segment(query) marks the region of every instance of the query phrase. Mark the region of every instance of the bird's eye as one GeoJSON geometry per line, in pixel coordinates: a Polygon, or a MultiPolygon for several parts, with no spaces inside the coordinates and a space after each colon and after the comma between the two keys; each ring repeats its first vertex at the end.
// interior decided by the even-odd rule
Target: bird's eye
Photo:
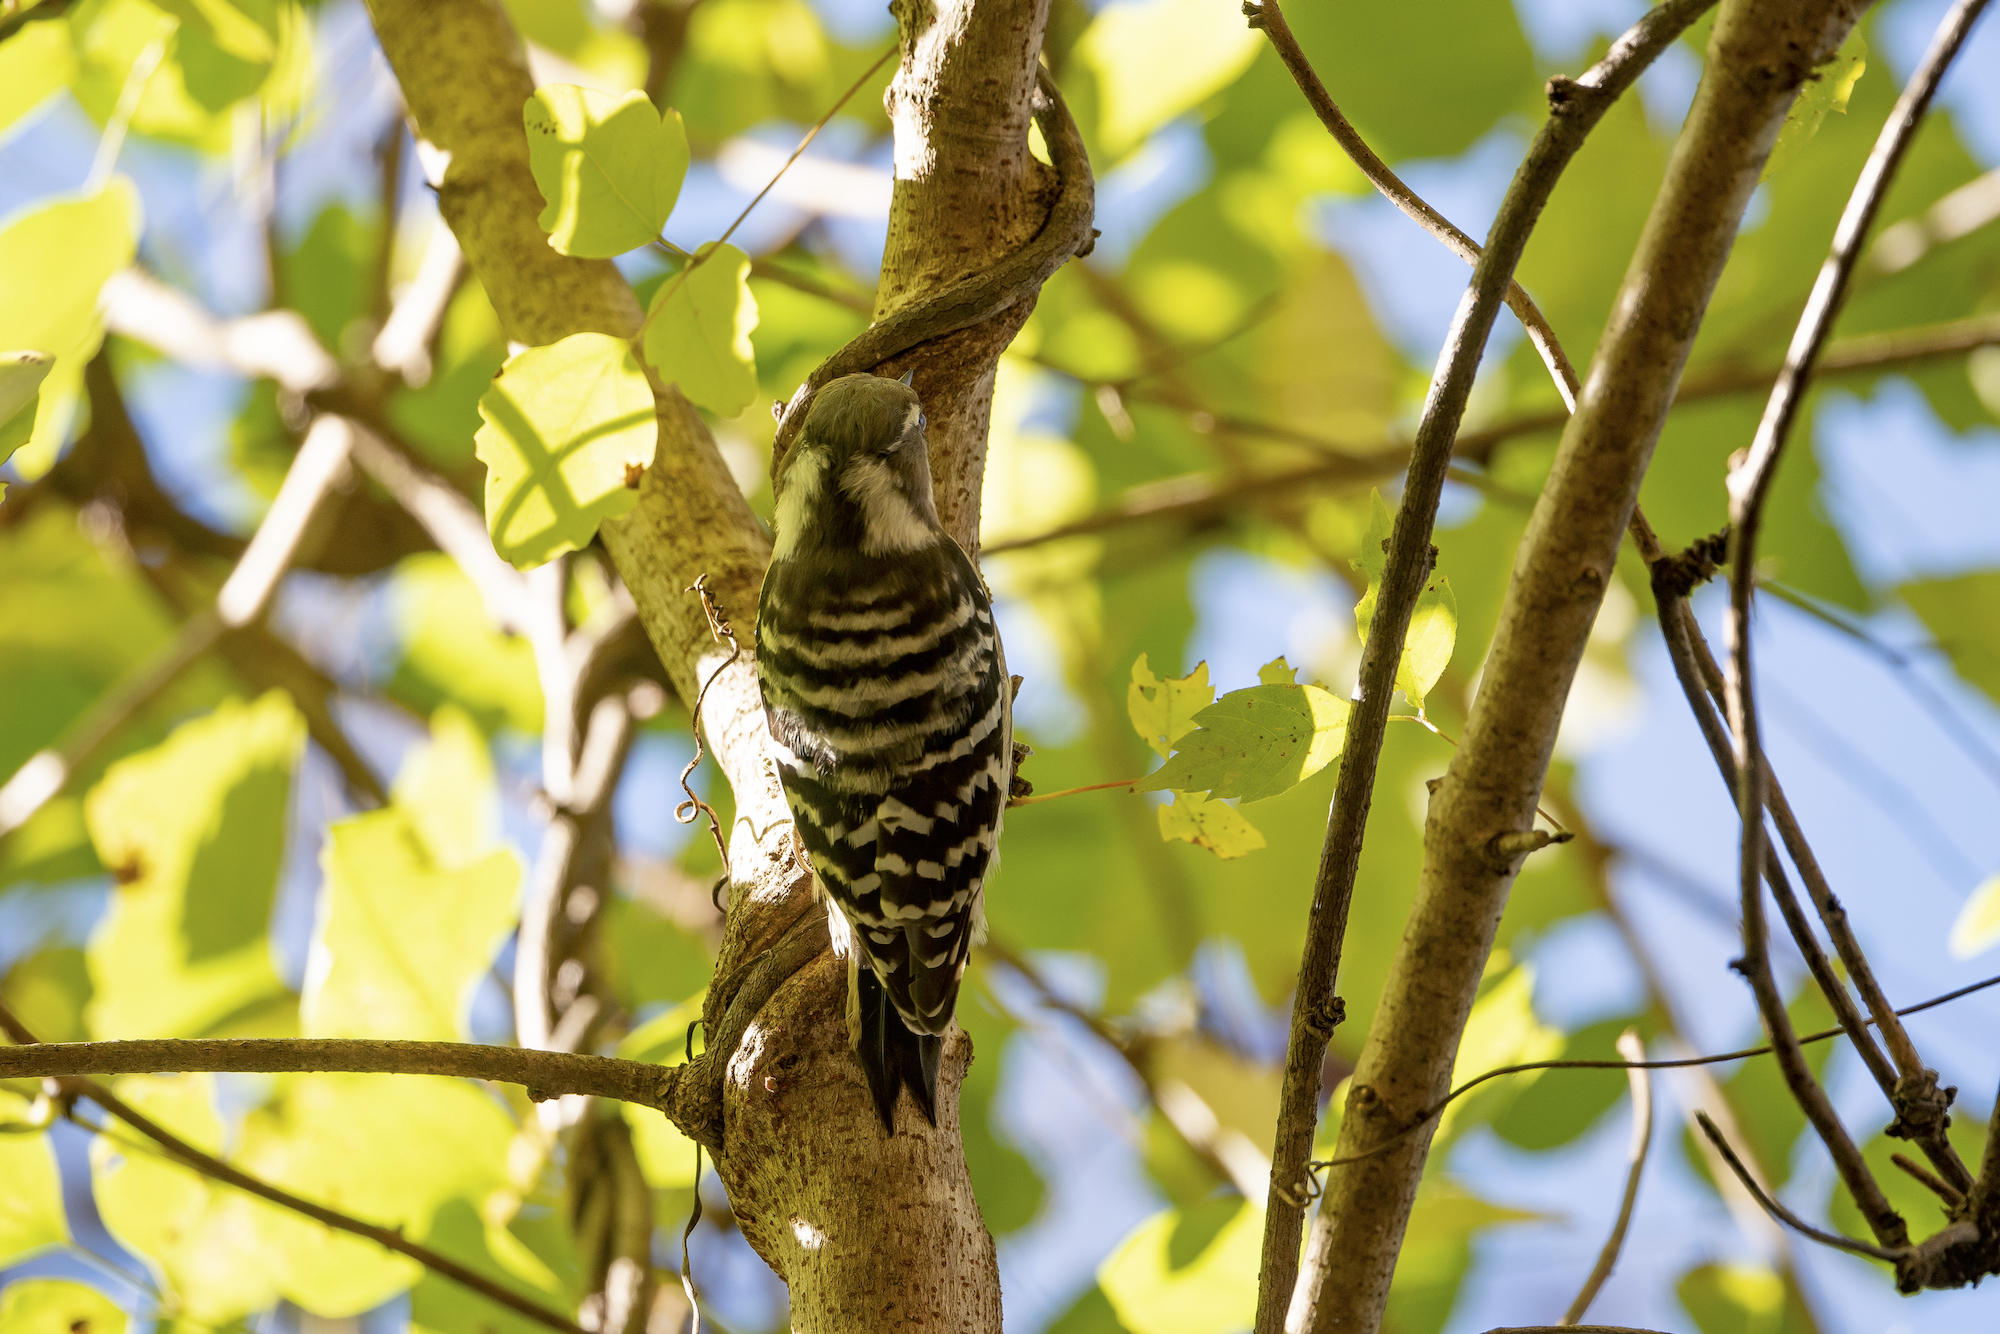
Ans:
{"type": "Polygon", "coordinates": [[[927,425],[927,415],[920,411],[917,423],[919,429],[924,429],[927,425]]]}

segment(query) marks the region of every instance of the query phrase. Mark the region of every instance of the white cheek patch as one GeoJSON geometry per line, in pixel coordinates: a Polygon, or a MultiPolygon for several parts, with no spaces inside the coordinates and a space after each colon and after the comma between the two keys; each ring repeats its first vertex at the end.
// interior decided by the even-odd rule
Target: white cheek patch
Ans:
{"type": "Polygon", "coordinates": [[[809,450],[800,455],[786,470],[784,492],[778,499],[774,517],[776,536],[773,559],[784,559],[795,551],[810,514],[815,507],[823,487],[825,464],[824,457],[816,450],[809,450]]]}
{"type": "Polygon", "coordinates": [[[865,524],[861,552],[876,556],[917,550],[932,545],[937,537],[901,489],[891,468],[880,460],[866,454],[850,460],[840,480],[841,490],[859,507],[865,524]]]}

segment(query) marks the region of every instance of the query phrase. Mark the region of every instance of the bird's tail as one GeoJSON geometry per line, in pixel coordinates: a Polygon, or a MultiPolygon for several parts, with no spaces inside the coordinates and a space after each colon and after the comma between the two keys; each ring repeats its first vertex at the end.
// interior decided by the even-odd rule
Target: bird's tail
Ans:
{"type": "Polygon", "coordinates": [[[873,970],[864,963],[850,969],[850,1026],[856,1055],[863,1069],[877,1111],[886,1133],[894,1134],[894,1112],[899,1091],[907,1086],[929,1124],[936,1126],[936,1085],[943,1044],[941,1036],[914,1033],[905,1025],[873,970]]]}

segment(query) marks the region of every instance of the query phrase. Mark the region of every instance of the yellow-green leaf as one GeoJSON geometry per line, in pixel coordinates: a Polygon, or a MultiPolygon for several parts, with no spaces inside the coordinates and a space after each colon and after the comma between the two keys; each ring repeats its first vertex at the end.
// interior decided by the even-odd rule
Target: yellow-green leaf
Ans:
{"type": "MultiPolygon", "coordinates": [[[[5,463],[11,455],[31,438],[37,413],[40,387],[55,362],[49,353],[30,351],[0,353],[0,463],[5,463]]],[[[0,481],[0,499],[5,499],[6,485],[0,481]]]]}
{"type": "Polygon", "coordinates": [[[1127,697],[1128,713],[1136,730],[1163,759],[1170,755],[1175,744],[1196,726],[1194,715],[1214,702],[1214,688],[1208,681],[1206,662],[1199,663],[1185,678],[1157,678],[1149,667],[1147,655],[1142,653],[1134,663],[1127,697]]]}
{"type": "MultiPolygon", "coordinates": [[[[1415,605],[1398,664],[1395,685],[1420,711],[1454,652],[1458,616],[1455,597],[1446,578],[1434,572],[1415,605]]],[[[1367,588],[1356,607],[1357,626],[1364,641],[1369,633],[1386,564],[1394,517],[1378,490],[1371,492],[1369,524],[1353,566],[1367,576],[1367,588]]]]}
{"type": "Polygon", "coordinates": [[[1968,899],[1954,922],[1949,939],[1950,952],[1956,958],[1970,958],[2000,942],[2000,873],[1982,882],[1968,899]]]}
{"type": "Polygon", "coordinates": [[[111,275],[131,263],[140,226],[140,199],[128,180],[120,177],[92,197],[42,204],[14,217],[0,233],[0,324],[0,348],[41,349],[57,358],[42,387],[31,440],[13,462],[31,480],[51,465],[70,427],[84,364],[95,354],[104,334],[97,306],[100,289],[111,275]]]}
{"type": "Polygon", "coordinates": [[[125,1312],[100,1291],[69,1279],[31,1278],[10,1283],[0,1297],[0,1328],[11,1334],[124,1334],[128,1322],[125,1312]]]}
{"type": "Polygon", "coordinates": [[[1099,96],[1099,136],[1108,158],[1116,159],[1167,122],[1197,106],[1233,82],[1245,71],[1265,43],[1261,34],[1249,28],[1238,6],[1219,0],[1150,0],[1102,8],[1076,45],[1082,60],[1097,73],[1099,96]]]}
{"type": "Polygon", "coordinates": [[[1833,59],[1813,73],[1801,88],[1790,109],[1764,168],[1761,179],[1768,179],[1798,157],[1805,147],[1817,134],[1829,114],[1845,114],[1854,88],[1867,69],[1867,48],[1865,39],[1857,28],[1833,59]]]}
{"type": "MultiPolygon", "coordinates": [[[[0,1181],[6,1184],[0,1191],[0,1268],[45,1247],[64,1245],[69,1239],[56,1160],[46,1131],[36,1125],[31,1100],[0,1088],[0,1181]]],[[[1,1321],[0,1328],[13,1328],[1,1321]]]]}
{"type": "Polygon", "coordinates": [[[1344,743],[1350,704],[1316,686],[1262,685],[1231,692],[1194,716],[1199,728],[1182,739],[1171,759],[1139,785],[1146,790],[1206,791],[1215,796],[1255,801],[1278,795],[1320,770],[1339,755],[1344,743]]]}
{"type": "Polygon", "coordinates": [[[603,258],[621,254],[654,241],[674,208],[689,162],[689,147],[680,115],[671,108],[659,115],[642,90],[616,94],[563,84],[539,87],[523,107],[532,174],[547,204],[538,221],[553,248],[566,255],[603,258]]]}
{"type": "Polygon", "coordinates": [[[1442,675],[1454,651],[1457,625],[1457,606],[1448,579],[1440,574],[1434,574],[1418,597],[1406,635],[1395,684],[1419,710],[1423,708],[1426,696],[1442,675]]]}
{"type": "Polygon", "coordinates": [[[1167,1210],[1142,1222],[1098,1268],[1098,1281],[1123,1326],[1147,1334],[1232,1334],[1249,1326],[1254,1309],[1264,1218],[1263,1207],[1235,1198],[1208,1201],[1186,1210],[1167,1210]]]}
{"type": "MultiPolygon", "coordinates": [[[[118,1126],[117,1139],[99,1135],[91,1143],[94,1195],[105,1224],[124,1246],[148,1258],[164,1272],[170,1286],[184,1301],[182,1315],[215,1327],[272,1304],[278,1294],[268,1274],[255,1220],[274,1207],[234,1189],[218,1186],[159,1151],[130,1129],[118,1126]]],[[[204,1073],[173,1076],[134,1076],[116,1082],[118,1095],[139,1112],[200,1149],[219,1153],[224,1132],[212,1102],[212,1078],[204,1073]]]]}
{"type": "Polygon", "coordinates": [[[116,881],[108,916],[92,937],[87,954],[95,993],[88,1011],[90,1030],[98,1038],[199,1037],[240,1014],[286,994],[273,966],[268,939],[269,912],[284,854],[291,773],[304,743],[305,725],[285,694],[273,691],[252,704],[231,700],[175,730],[162,746],[115,763],[85,801],[85,818],[99,857],[116,881]]]}
{"type": "Polygon", "coordinates": [[[1220,800],[1212,800],[1200,792],[1176,791],[1173,804],[1157,808],[1160,830],[1163,841],[1185,841],[1207,849],[1223,860],[1239,857],[1266,846],[1266,839],[1236,808],[1220,800]]]}
{"type": "Polygon", "coordinates": [[[759,393],[751,335],[758,323],[757,301],[748,286],[749,256],[730,245],[702,247],[702,262],[663,282],[653,298],[643,345],[646,358],[663,380],[675,384],[690,401],[722,417],[736,417],[759,393]]]}
{"type": "Polygon", "coordinates": [[[626,514],[636,502],[637,472],[653,462],[658,429],[652,391],[624,340],[583,332],[550,346],[531,348],[509,359],[478,404],[482,423],[475,436],[476,455],[488,468],[485,496],[487,520],[497,551],[521,569],[538,566],[557,554],[587,546],[604,520],[626,514]]]}
{"type": "Polygon", "coordinates": [[[394,697],[427,714],[445,702],[461,708],[488,734],[503,726],[532,734],[543,726],[544,706],[530,644],[522,637],[504,634],[496,628],[477,590],[449,557],[434,551],[410,556],[398,565],[391,586],[391,598],[404,654],[389,688],[394,697]]]}
{"type": "Polygon", "coordinates": [[[408,810],[394,806],[333,824],[323,854],[325,904],[315,952],[321,960],[310,976],[300,1012],[307,1037],[388,1038],[447,1041],[462,1038],[462,1018],[476,980],[486,971],[499,940],[513,920],[522,867],[511,850],[499,849],[454,871],[436,863],[408,810]]]}
{"type": "Polygon", "coordinates": [[[1290,666],[1282,654],[1271,662],[1264,665],[1259,672],[1259,682],[1264,685],[1277,685],[1288,686],[1296,684],[1296,669],[1290,666]]]}
{"type": "Polygon", "coordinates": [[[494,846],[498,835],[497,798],[492,761],[483,735],[465,710],[447,703],[431,717],[431,740],[407,757],[394,786],[394,799],[432,860],[445,870],[458,870],[494,846]]]}
{"type": "Polygon", "coordinates": [[[0,134],[4,134],[16,121],[68,84],[76,65],[67,23],[45,21],[27,24],[0,45],[0,134]]]}

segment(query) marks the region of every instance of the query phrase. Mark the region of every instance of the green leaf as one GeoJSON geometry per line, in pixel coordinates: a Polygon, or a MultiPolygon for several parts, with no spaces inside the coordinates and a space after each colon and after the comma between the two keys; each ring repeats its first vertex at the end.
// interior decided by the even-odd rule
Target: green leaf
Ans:
{"type": "Polygon", "coordinates": [[[1169,761],[1139,785],[1146,790],[1206,791],[1214,796],[1256,801],[1277,795],[1315,773],[1339,756],[1344,743],[1350,704],[1316,686],[1262,685],[1231,692],[1194,716],[1199,729],[1184,738],[1169,761]]]}
{"type": "Polygon", "coordinates": [[[1211,800],[1200,792],[1176,791],[1173,804],[1157,808],[1160,833],[1164,841],[1185,841],[1206,849],[1225,859],[1240,857],[1267,845],[1265,838],[1236,808],[1220,800],[1211,800]]]}
{"type": "Polygon", "coordinates": [[[1787,1284],[1781,1274],[1763,1263],[1704,1264],[1686,1273],[1675,1288],[1677,1298],[1694,1321],[1699,1334],[1806,1334],[1819,1328],[1819,1322],[1794,1288],[1787,1284]]]}
{"type": "MultiPolygon", "coordinates": [[[[0,352],[0,463],[5,463],[12,454],[31,438],[37,413],[39,389],[54,364],[53,356],[43,351],[0,352]]],[[[0,499],[5,497],[5,484],[0,482],[0,499]]]]}
{"type": "Polygon", "coordinates": [[[1817,134],[1831,113],[1845,114],[1854,89],[1867,68],[1867,43],[1858,26],[1832,60],[1811,74],[1793,102],[1759,179],[1766,180],[1795,160],[1817,134]]]}
{"type": "Polygon", "coordinates": [[[251,705],[232,700],[175,730],[162,746],[115,763],[85,801],[86,820],[100,859],[117,881],[108,915],[92,937],[87,953],[95,995],[88,1012],[91,1032],[101,1038],[201,1036],[254,1007],[285,994],[269,955],[268,920],[285,847],[291,773],[303,746],[306,728],[287,696],[274,690],[251,705]]]}
{"type": "Polygon", "coordinates": [[[618,255],[654,241],[672,212],[691,158],[680,114],[672,109],[658,115],[642,90],[616,94],[561,83],[538,88],[523,107],[531,171],[547,205],[538,220],[554,249],[565,255],[600,258],[618,255]]]}
{"type": "Polygon", "coordinates": [[[1368,634],[1381,582],[1386,569],[1389,544],[1393,529],[1394,517],[1378,489],[1371,489],[1368,526],[1361,543],[1359,554],[1351,563],[1353,568],[1366,575],[1367,589],[1357,602],[1355,612],[1358,630],[1364,642],[1368,634]]]}
{"type": "Polygon", "coordinates": [[[1238,79],[1264,45],[1263,35],[1249,28],[1237,7],[1212,0],[1152,0],[1118,5],[1102,8],[1076,45],[1083,62],[1097,73],[1099,92],[1099,135],[1108,158],[1117,159],[1167,122],[1194,108],[1238,79]]]}
{"type": "Polygon", "coordinates": [[[1145,653],[1134,662],[1127,698],[1128,713],[1136,730],[1162,759],[1168,758],[1177,742],[1196,727],[1194,715],[1215,701],[1214,688],[1208,681],[1206,663],[1202,662],[1185,678],[1157,678],[1151,670],[1145,653]]]}
{"type": "Polygon", "coordinates": [[[1434,687],[1448,665],[1455,646],[1458,619],[1456,601],[1447,577],[1434,573],[1419,596],[1413,611],[1398,668],[1395,685],[1418,710],[1422,711],[1428,693],[1434,687]]]}
{"type": "Polygon", "coordinates": [[[323,853],[325,894],[317,950],[327,962],[314,970],[301,1005],[302,1028],[309,1037],[384,1038],[450,1041],[462,1038],[462,1019],[476,981],[487,971],[499,939],[513,922],[522,869],[512,850],[498,849],[453,871],[434,860],[417,820],[400,804],[333,824],[323,853]]]}
{"type": "Polygon", "coordinates": [[[1982,882],[1968,899],[1955,920],[1949,938],[1950,951],[1955,958],[1971,958],[2000,942],[2000,875],[1995,875],[1982,882]]]}
{"type": "Polygon", "coordinates": [[[125,1312],[98,1290],[70,1280],[49,1278],[28,1278],[9,1284],[0,1299],[0,1328],[11,1334],[124,1334],[128,1323],[125,1312]]]}
{"type": "Polygon", "coordinates": [[[140,226],[140,200],[130,182],[120,177],[93,197],[43,204],[15,216],[0,234],[0,270],[8,279],[0,288],[0,347],[41,350],[57,358],[42,387],[31,442],[14,462],[27,478],[39,476],[53,461],[68,432],[84,365],[101,344],[103,329],[97,305],[100,289],[111,275],[131,263],[140,226]]]}
{"type": "Polygon", "coordinates": [[[1261,684],[1289,686],[1296,684],[1296,669],[1290,666],[1282,654],[1277,658],[1260,668],[1259,679],[1261,684]]]}
{"type": "Polygon", "coordinates": [[[1961,679],[1985,692],[1991,700],[2000,701],[2000,571],[1988,570],[1937,580],[1907,584],[1897,589],[1897,596],[1925,622],[1961,679]]]}
{"type": "MultiPolygon", "coordinates": [[[[318,1074],[289,1079],[278,1101],[246,1118],[238,1160],[244,1169],[315,1201],[432,1243],[438,1215],[463,1200],[479,1206],[508,1185],[506,1158],[515,1127],[496,1102],[472,1083],[375,1075],[318,1074]]],[[[417,1282],[423,1271],[410,1260],[286,1210],[271,1209],[256,1223],[261,1256],[269,1276],[285,1297],[311,1310],[333,1316],[358,1314],[417,1282]]]]}
{"type": "Polygon", "coordinates": [[[0,134],[68,84],[77,65],[67,25],[61,22],[42,21],[29,23],[0,45],[0,134]]]}
{"type": "Polygon", "coordinates": [[[543,727],[544,706],[530,644],[523,638],[498,631],[477,590],[448,556],[433,552],[410,556],[398,565],[389,590],[405,654],[389,686],[392,696],[426,715],[447,702],[462,708],[488,735],[503,726],[533,734],[543,727]]]}
{"type": "Polygon", "coordinates": [[[1254,1308],[1264,1217],[1264,1208],[1233,1198],[1209,1201],[1185,1211],[1169,1209],[1142,1222],[1098,1268],[1098,1281],[1122,1325],[1148,1334],[1233,1334],[1249,1325],[1254,1308]]]}
{"type": "MultiPolygon", "coordinates": [[[[117,1139],[100,1134],[91,1143],[94,1196],[105,1224],[121,1244],[154,1262],[183,1302],[182,1316],[216,1327],[271,1304],[279,1295],[267,1272],[256,1221],[274,1207],[232,1188],[218,1186],[160,1152],[129,1128],[119,1127],[117,1139]]],[[[116,1081],[118,1096],[144,1115],[200,1149],[220,1152],[224,1130],[212,1102],[212,1077],[203,1073],[172,1076],[131,1076],[116,1081]]]]}
{"type": "MultiPolygon", "coordinates": [[[[1449,663],[1455,645],[1458,617],[1456,601],[1447,578],[1434,572],[1415,603],[1398,666],[1395,685],[1420,712],[1427,696],[1449,663]]],[[[1386,569],[1388,547],[1395,519],[1377,489],[1371,492],[1369,524],[1353,567],[1367,575],[1368,587],[1356,606],[1356,622],[1364,642],[1370,631],[1379,591],[1386,569]]]]}
{"type": "Polygon", "coordinates": [[[722,417],[737,417],[758,394],[755,354],[750,336],[758,324],[758,306],[748,284],[750,258],[732,245],[704,246],[697,256],[709,256],[698,264],[663,282],[651,300],[643,346],[646,358],[664,381],[676,384],[690,401],[722,417]]]}
{"type": "Polygon", "coordinates": [[[404,764],[393,789],[394,804],[403,812],[429,857],[445,870],[459,870],[494,846],[498,836],[497,792],[492,761],[483,735],[465,710],[448,703],[432,714],[430,743],[415,748],[404,764]]]}
{"type": "Polygon", "coordinates": [[[604,520],[628,513],[636,502],[636,471],[652,464],[658,437],[653,395],[626,342],[601,334],[583,332],[551,346],[531,348],[509,359],[478,404],[483,424],[474,437],[477,456],[488,468],[485,496],[487,520],[497,551],[521,569],[535,567],[559,553],[587,546],[604,520]]]}
{"type": "MultiPolygon", "coordinates": [[[[69,1239],[56,1160],[47,1132],[34,1124],[31,1099],[0,1088],[0,1180],[7,1184],[0,1192],[0,1268],[39,1250],[65,1244],[69,1239]]],[[[0,1319],[0,1328],[14,1328],[0,1319]]]]}

